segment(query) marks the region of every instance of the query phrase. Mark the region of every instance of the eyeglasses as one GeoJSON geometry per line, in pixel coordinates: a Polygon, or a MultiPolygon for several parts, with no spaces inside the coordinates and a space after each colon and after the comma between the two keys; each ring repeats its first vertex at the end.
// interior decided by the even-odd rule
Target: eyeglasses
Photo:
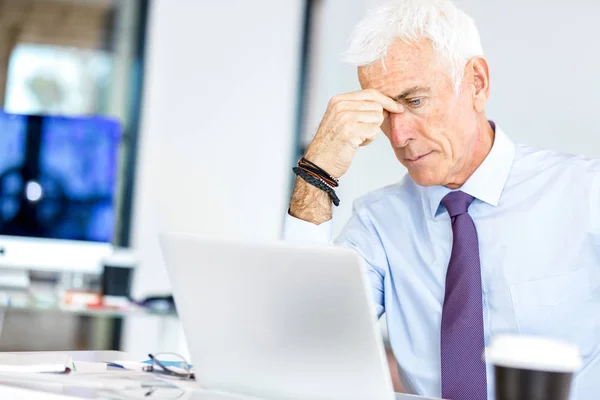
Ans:
{"type": "Polygon", "coordinates": [[[175,353],[158,353],[154,355],[150,354],[148,355],[152,363],[142,369],[146,372],[150,372],[172,376],[182,379],[195,379],[195,375],[190,364],[181,356],[175,353]]]}
{"type": "Polygon", "coordinates": [[[134,389],[129,390],[107,389],[99,389],[96,393],[99,398],[115,400],[136,400],[145,399],[176,400],[188,397],[185,394],[189,392],[184,389],[175,388],[171,389],[155,388],[151,388],[149,389],[140,389],[139,391],[134,389]]]}

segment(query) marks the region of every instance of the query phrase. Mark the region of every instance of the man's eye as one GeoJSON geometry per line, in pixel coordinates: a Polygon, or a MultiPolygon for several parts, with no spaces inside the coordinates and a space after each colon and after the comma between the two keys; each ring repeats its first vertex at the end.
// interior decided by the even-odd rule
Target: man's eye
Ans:
{"type": "Polygon", "coordinates": [[[413,99],[408,101],[408,104],[412,107],[418,107],[422,105],[422,99],[420,98],[416,98],[418,99],[413,99]]]}

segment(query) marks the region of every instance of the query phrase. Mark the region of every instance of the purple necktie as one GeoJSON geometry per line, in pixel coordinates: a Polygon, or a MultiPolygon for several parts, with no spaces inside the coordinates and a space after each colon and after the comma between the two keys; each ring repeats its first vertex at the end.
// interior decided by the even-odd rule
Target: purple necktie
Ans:
{"type": "Polygon", "coordinates": [[[441,327],[441,370],[442,398],[453,400],[487,400],[486,366],[482,358],[484,350],[484,339],[481,274],[477,232],[473,221],[467,211],[474,198],[460,190],[448,194],[442,199],[442,203],[446,208],[451,218],[453,235],[453,245],[447,273],[441,327]]]}

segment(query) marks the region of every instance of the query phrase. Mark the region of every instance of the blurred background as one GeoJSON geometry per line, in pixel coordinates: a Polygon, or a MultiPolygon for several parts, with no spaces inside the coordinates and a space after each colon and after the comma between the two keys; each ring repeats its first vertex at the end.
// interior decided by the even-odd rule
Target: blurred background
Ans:
{"type": "MultiPolygon", "coordinates": [[[[278,240],[292,187],[292,168],[312,138],[331,95],[359,89],[355,68],[340,61],[352,28],[376,0],[4,0],[0,2],[0,105],[5,109],[0,119],[0,312],[0,350],[122,349],[137,354],[172,351],[187,355],[184,338],[170,299],[170,288],[158,242],[160,231],[183,231],[235,238],[278,240]]],[[[515,142],[600,157],[600,49],[595,39],[600,37],[600,3],[596,0],[455,0],[477,23],[491,68],[492,97],[487,112],[515,142]]],[[[395,159],[384,136],[360,151],[348,174],[341,181],[338,194],[342,201],[334,216],[334,233],[340,231],[351,212],[352,201],[369,190],[399,181],[406,172],[395,159]]]]}

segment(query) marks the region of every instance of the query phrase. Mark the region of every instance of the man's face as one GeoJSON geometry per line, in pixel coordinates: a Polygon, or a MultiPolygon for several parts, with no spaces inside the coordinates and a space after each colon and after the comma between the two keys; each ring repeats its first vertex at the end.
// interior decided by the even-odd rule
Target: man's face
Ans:
{"type": "Polygon", "coordinates": [[[380,61],[370,66],[359,68],[359,79],[363,89],[375,89],[403,105],[405,109],[403,113],[389,114],[382,125],[382,130],[389,139],[398,160],[407,168],[409,173],[416,183],[422,186],[441,185],[451,186],[460,180],[464,171],[470,168],[469,164],[478,145],[478,112],[474,109],[473,96],[473,86],[465,77],[460,95],[455,95],[449,73],[436,60],[434,51],[429,40],[423,40],[411,45],[396,39],[388,49],[384,67],[380,61]]]}

